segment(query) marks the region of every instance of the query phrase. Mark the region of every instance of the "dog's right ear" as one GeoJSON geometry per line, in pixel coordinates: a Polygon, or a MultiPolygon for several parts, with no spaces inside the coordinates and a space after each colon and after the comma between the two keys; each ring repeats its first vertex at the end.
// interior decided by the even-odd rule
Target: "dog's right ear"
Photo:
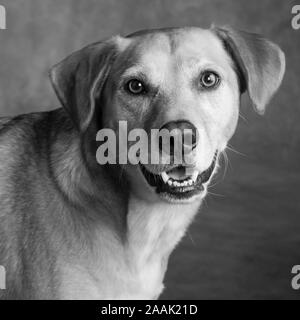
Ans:
{"type": "Polygon", "coordinates": [[[119,45],[123,38],[119,37],[115,37],[106,41],[95,43],[75,52],[53,67],[50,71],[50,78],[54,89],[61,103],[73,121],[76,127],[80,132],[84,132],[89,125],[93,117],[95,110],[95,102],[100,96],[112,64],[119,51],[119,45]]]}

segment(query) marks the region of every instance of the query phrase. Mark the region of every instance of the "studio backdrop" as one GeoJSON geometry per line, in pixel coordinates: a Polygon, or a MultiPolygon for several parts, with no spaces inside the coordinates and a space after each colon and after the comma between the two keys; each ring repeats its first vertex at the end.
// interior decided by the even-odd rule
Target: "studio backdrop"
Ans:
{"type": "Polygon", "coordinates": [[[93,0],[1,0],[0,4],[6,8],[6,29],[0,31],[0,116],[7,116],[36,111],[42,111],[57,108],[59,104],[48,79],[48,69],[67,55],[89,43],[118,34],[125,35],[140,29],[185,26],[209,27],[212,23],[219,26],[229,25],[244,30],[262,34],[280,46],[286,55],[286,73],[282,85],[263,116],[256,115],[247,94],[243,96],[238,128],[230,143],[227,153],[229,162],[224,161],[222,169],[209,189],[209,195],[184,239],[172,254],[165,282],[166,286],[162,299],[204,299],[300,298],[300,292],[291,286],[293,265],[300,265],[300,61],[300,30],[292,26],[292,9],[298,1],[266,0],[93,0]]]}

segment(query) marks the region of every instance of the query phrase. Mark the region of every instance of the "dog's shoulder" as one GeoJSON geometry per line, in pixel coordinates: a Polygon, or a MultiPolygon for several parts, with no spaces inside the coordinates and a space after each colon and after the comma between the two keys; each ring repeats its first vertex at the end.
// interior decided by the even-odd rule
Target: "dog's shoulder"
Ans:
{"type": "Polygon", "coordinates": [[[16,192],[16,188],[20,186],[26,187],[29,184],[33,184],[34,180],[38,180],[42,179],[41,173],[46,174],[46,169],[51,147],[57,138],[57,133],[68,129],[64,120],[66,117],[59,108],[48,112],[42,112],[26,114],[10,118],[0,118],[0,194],[7,193],[12,197],[16,192]]]}
{"type": "Polygon", "coordinates": [[[12,160],[19,154],[26,153],[28,156],[32,152],[36,155],[41,154],[41,149],[43,149],[45,145],[51,143],[51,140],[55,139],[55,132],[59,132],[61,128],[65,128],[66,131],[70,125],[67,125],[67,117],[62,108],[44,112],[39,112],[24,114],[13,117],[0,117],[0,151],[1,149],[0,157],[4,155],[5,151],[10,153],[12,152],[15,156],[12,160]]]}
{"type": "Polygon", "coordinates": [[[6,117],[0,119],[0,177],[7,174],[9,168],[15,168],[16,163],[23,162],[31,152],[31,151],[35,146],[34,141],[37,134],[34,125],[38,120],[36,119],[41,119],[45,117],[45,115],[33,114],[26,114],[10,118],[6,117]]]}

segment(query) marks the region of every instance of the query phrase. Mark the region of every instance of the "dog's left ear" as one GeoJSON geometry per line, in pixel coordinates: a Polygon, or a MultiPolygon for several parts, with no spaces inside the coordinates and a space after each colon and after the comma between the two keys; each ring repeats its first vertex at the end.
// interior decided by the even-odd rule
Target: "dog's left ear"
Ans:
{"type": "Polygon", "coordinates": [[[116,37],[111,39],[93,44],[75,52],[53,67],[50,71],[50,78],[54,89],[62,105],[73,121],[76,127],[80,132],[84,132],[89,125],[93,117],[95,109],[95,101],[100,97],[102,89],[109,73],[110,68],[118,52],[118,47],[117,42],[120,37],[116,37]]]}
{"type": "Polygon", "coordinates": [[[234,30],[235,29],[213,27],[212,29],[223,42],[226,50],[231,56],[236,65],[237,72],[239,76],[241,92],[242,93],[246,90],[248,90],[249,95],[258,113],[263,114],[267,104],[280,85],[285,71],[285,56],[281,49],[275,44],[257,34],[234,30]]]}

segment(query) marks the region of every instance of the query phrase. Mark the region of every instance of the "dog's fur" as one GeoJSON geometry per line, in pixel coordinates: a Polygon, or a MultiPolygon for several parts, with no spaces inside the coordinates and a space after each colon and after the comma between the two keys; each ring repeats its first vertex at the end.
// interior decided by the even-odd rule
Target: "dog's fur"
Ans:
{"type": "MultiPolygon", "coordinates": [[[[126,120],[130,128],[143,128],[148,131],[153,128],[160,128],[165,122],[186,119],[191,121],[200,132],[200,143],[195,156],[195,167],[200,171],[205,170],[211,163],[215,150],[222,152],[235,130],[239,112],[240,94],[247,90],[258,112],[263,113],[266,105],[281,83],[285,68],[284,54],[275,44],[257,35],[226,28],[213,28],[209,30],[189,28],[154,30],[139,32],[126,37],[117,37],[91,45],[73,54],[52,68],[50,75],[53,86],[63,107],[49,112],[28,114],[12,118],[2,118],[0,124],[0,263],[7,271],[6,290],[0,290],[1,299],[156,299],[161,292],[169,255],[183,235],[187,227],[198,210],[206,191],[184,203],[160,198],[146,182],[138,166],[99,165],[96,161],[96,133],[100,128],[107,127],[115,130],[119,120],[126,120]],[[142,76],[156,90],[151,98],[135,98],[125,93],[120,84],[123,79],[138,75],[142,76]],[[197,79],[204,68],[215,70],[221,75],[222,82],[217,89],[208,92],[197,89],[197,79]]],[[[160,172],[160,166],[147,166],[153,172],[160,172]]]]}

